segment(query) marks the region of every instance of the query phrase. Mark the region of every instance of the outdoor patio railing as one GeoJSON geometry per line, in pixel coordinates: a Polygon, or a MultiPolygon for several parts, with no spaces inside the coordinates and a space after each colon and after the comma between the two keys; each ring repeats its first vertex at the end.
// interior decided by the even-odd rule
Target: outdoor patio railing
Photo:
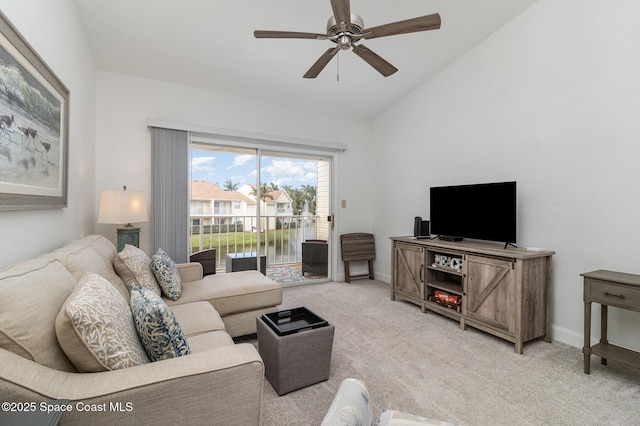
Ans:
{"type": "Polygon", "coordinates": [[[302,242],[308,239],[314,239],[318,238],[316,231],[317,215],[305,215],[277,216],[261,216],[259,227],[256,216],[207,216],[201,215],[191,216],[190,223],[191,254],[204,250],[215,248],[217,270],[225,270],[225,254],[230,253],[236,253],[259,252],[266,255],[267,265],[271,266],[302,262],[302,242]],[[258,234],[261,240],[258,245],[258,234]]]}

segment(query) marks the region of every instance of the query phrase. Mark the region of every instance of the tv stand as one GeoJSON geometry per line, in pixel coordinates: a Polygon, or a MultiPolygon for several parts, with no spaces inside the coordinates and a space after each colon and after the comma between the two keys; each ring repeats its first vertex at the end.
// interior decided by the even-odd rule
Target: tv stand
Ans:
{"type": "Polygon", "coordinates": [[[443,241],[457,242],[462,241],[463,241],[463,239],[462,237],[443,235],[439,235],[438,238],[439,239],[443,241]]]}
{"type": "Polygon", "coordinates": [[[410,237],[392,237],[392,280],[391,299],[408,301],[421,307],[422,312],[432,311],[458,321],[461,329],[471,326],[494,335],[515,344],[514,352],[522,354],[524,342],[543,337],[546,342],[551,342],[551,260],[554,252],[545,250],[535,251],[510,247],[502,248],[501,244],[476,241],[454,242],[438,240],[416,240],[410,237]]]}
{"type": "Polygon", "coordinates": [[[504,249],[506,249],[510,246],[514,248],[518,248],[515,244],[507,242],[505,242],[504,249]]]}

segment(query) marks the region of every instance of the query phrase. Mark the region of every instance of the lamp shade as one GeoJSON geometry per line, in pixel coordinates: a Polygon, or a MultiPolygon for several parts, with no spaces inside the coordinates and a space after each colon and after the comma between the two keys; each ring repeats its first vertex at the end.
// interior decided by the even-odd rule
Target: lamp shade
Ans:
{"type": "Polygon", "coordinates": [[[144,192],[140,191],[125,191],[108,190],[103,192],[102,190],[98,218],[98,223],[107,224],[126,224],[130,226],[132,223],[148,221],[148,217],[144,192]]]}

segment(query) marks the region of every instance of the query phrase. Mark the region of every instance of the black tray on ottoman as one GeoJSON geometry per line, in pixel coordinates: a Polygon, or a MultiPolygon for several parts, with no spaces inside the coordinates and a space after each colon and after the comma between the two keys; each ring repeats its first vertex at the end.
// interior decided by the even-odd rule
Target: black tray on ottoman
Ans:
{"type": "Polygon", "coordinates": [[[307,330],[327,326],[328,322],[304,307],[272,313],[263,314],[262,319],[268,325],[280,336],[296,333],[303,330],[307,330]]]}

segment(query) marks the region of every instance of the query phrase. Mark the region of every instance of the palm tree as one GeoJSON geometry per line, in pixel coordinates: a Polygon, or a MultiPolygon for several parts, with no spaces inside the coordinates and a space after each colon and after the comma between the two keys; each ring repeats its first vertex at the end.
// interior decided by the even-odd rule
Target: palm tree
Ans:
{"type": "MultiPolygon", "coordinates": [[[[272,200],[273,200],[273,196],[270,193],[272,192],[272,188],[271,188],[265,184],[261,184],[260,187],[260,199],[263,201],[267,199],[268,198],[272,200]]],[[[254,197],[252,198],[257,198],[257,187],[253,186],[250,195],[254,197]]]]}
{"type": "Polygon", "coordinates": [[[283,188],[288,194],[292,200],[292,207],[294,214],[299,214],[302,210],[304,203],[304,195],[300,189],[294,188],[289,185],[284,185],[283,188]]]}
{"type": "Polygon", "coordinates": [[[235,191],[238,189],[239,185],[239,183],[234,183],[230,180],[232,179],[228,179],[225,184],[224,186],[224,190],[227,191],[235,191]]]}
{"type": "Polygon", "coordinates": [[[278,185],[272,182],[270,184],[270,188],[273,190],[279,190],[279,189],[278,185]]]}
{"type": "Polygon", "coordinates": [[[316,187],[311,185],[303,185],[301,189],[303,194],[304,199],[307,200],[310,213],[315,214],[316,212],[316,187]]]}

